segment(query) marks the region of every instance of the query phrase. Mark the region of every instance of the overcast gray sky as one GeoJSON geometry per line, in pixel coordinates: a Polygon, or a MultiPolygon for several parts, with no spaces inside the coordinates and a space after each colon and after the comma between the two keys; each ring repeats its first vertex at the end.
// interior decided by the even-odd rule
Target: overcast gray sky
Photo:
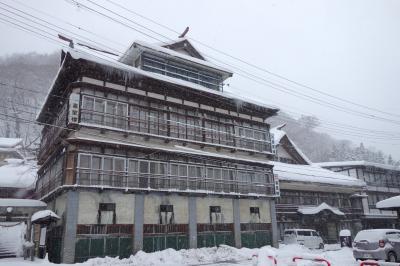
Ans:
{"type": "MultiPolygon", "coordinates": [[[[390,122],[365,118],[332,109],[276,90],[270,87],[236,75],[228,81],[233,92],[268,103],[276,105],[285,111],[294,112],[294,117],[303,114],[314,114],[324,121],[320,131],[327,132],[337,137],[351,140],[355,143],[363,142],[367,146],[374,146],[400,160],[400,108],[399,101],[400,67],[400,1],[372,0],[347,1],[315,0],[304,1],[292,0],[277,0],[243,1],[221,0],[183,1],[171,0],[123,1],[113,0],[137,12],[178,31],[183,31],[187,25],[191,27],[188,36],[268,70],[327,93],[392,114],[385,114],[354,106],[316,93],[240,63],[193,42],[204,53],[239,67],[269,81],[278,82],[293,90],[373,116],[378,116],[395,122],[390,122]],[[339,123],[374,130],[358,132],[349,128],[339,129],[330,123],[339,123]],[[388,133],[395,137],[387,137],[388,133]],[[374,131],[386,131],[381,133],[374,131]]],[[[57,20],[31,10],[11,0],[0,1],[24,10],[58,25],[122,51],[135,39],[156,42],[149,37],[62,0],[17,0],[57,17],[57,20]],[[61,21],[66,21],[105,37],[113,41],[105,41],[78,30],[61,21]]],[[[0,31],[3,37],[0,44],[0,55],[8,55],[13,53],[34,51],[42,53],[49,53],[61,48],[60,46],[0,23],[0,31]]],[[[117,7],[104,0],[95,1],[170,38],[176,38],[178,35],[117,7]]],[[[86,0],[77,0],[85,4],[90,5],[86,0]]]]}

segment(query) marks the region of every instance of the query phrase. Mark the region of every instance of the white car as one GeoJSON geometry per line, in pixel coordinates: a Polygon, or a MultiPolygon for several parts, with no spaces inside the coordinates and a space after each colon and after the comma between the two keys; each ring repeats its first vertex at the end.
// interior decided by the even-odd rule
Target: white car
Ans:
{"type": "Polygon", "coordinates": [[[324,244],[323,240],[320,236],[315,230],[309,229],[286,229],[284,232],[284,238],[283,243],[286,244],[298,244],[303,245],[306,247],[314,249],[322,249],[324,248],[324,244]]]}

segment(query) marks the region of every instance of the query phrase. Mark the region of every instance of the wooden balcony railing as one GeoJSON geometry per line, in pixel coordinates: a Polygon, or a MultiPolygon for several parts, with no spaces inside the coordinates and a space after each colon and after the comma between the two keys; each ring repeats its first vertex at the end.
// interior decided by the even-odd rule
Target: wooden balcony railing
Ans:
{"type": "Polygon", "coordinates": [[[214,232],[216,231],[221,232],[225,232],[227,231],[232,232],[233,230],[233,223],[224,223],[208,224],[200,223],[198,224],[197,225],[197,232],[214,232]]]}
{"type": "Polygon", "coordinates": [[[133,233],[133,229],[134,225],[132,224],[80,224],[78,225],[77,226],[77,234],[96,234],[94,235],[101,234],[109,234],[128,235],[132,235],[133,233]]]}
{"type": "Polygon", "coordinates": [[[143,229],[143,230],[144,235],[161,234],[176,233],[187,233],[188,231],[188,224],[144,224],[143,229]]]}
{"type": "Polygon", "coordinates": [[[271,224],[267,223],[241,223],[241,231],[267,231],[271,230],[271,224]]]}
{"type": "Polygon", "coordinates": [[[213,192],[220,193],[259,194],[262,195],[274,195],[274,183],[264,183],[246,182],[235,180],[214,179],[206,178],[194,178],[170,175],[146,174],[130,174],[109,172],[105,174],[99,171],[84,170],[79,169],[77,173],[77,185],[109,187],[140,189],[172,190],[192,192],[197,192],[195,191],[211,193],[213,192]]]}

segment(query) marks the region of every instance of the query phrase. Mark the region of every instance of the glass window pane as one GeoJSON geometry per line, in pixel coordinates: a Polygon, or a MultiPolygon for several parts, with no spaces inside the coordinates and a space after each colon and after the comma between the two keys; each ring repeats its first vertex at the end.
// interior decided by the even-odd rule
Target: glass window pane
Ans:
{"type": "Polygon", "coordinates": [[[91,157],[90,155],[86,155],[80,154],[79,161],[80,161],[80,165],[78,165],[82,168],[88,168],[89,170],[91,163],[91,157]]]}

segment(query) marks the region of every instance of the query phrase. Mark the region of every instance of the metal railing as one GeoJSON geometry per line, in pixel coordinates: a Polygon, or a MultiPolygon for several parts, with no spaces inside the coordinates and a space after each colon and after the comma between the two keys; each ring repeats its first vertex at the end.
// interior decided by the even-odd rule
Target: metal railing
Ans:
{"type": "Polygon", "coordinates": [[[236,180],[213,179],[202,177],[196,177],[178,176],[163,174],[136,174],[128,173],[130,174],[112,172],[104,173],[100,171],[77,169],[77,185],[109,187],[165,190],[175,190],[180,191],[232,193],[249,194],[251,193],[265,195],[274,195],[274,183],[265,183],[247,182],[236,180]]]}

